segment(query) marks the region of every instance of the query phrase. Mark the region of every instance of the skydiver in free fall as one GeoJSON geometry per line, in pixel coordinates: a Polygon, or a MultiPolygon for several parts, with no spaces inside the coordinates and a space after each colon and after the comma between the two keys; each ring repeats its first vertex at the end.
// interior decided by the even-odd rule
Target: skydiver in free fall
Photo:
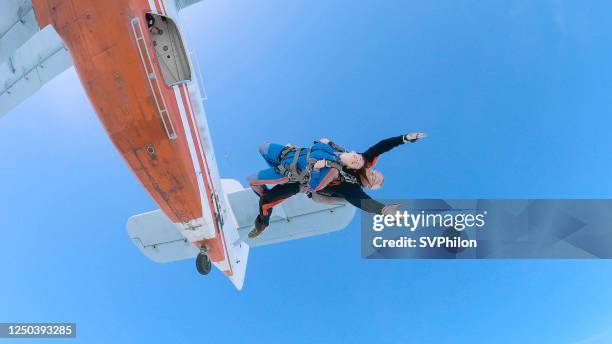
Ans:
{"type": "Polygon", "coordinates": [[[428,136],[423,133],[412,133],[382,140],[362,153],[350,152],[327,139],[317,140],[309,150],[292,146],[264,143],[260,148],[260,153],[270,167],[248,177],[249,184],[259,197],[259,214],[256,218],[254,229],[249,233],[249,237],[254,238],[258,236],[268,227],[273,207],[299,192],[304,192],[315,201],[328,202],[336,198],[344,199],[353,205],[367,212],[377,214],[395,213],[401,206],[400,204],[386,205],[371,198],[362,188],[379,189],[385,181],[382,173],[373,169],[380,155],[407,142],[413,142],[428,136]],[[272,189],[268,189],[266,184],[276,184],[272,189]],[[290,151],[299,154],[289,156],[290,151]]]}

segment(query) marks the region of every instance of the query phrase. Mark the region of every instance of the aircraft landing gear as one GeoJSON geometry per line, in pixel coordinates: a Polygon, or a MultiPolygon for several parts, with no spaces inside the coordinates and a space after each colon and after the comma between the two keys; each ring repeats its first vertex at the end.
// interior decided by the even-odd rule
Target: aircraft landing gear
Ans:
{"type": "Polygon", "coordinates": [[[207,254],[207,249],[203,248],[198,255],[196,259],[196,266],[197,270],[201,275],[205,275],[209,274],[212,268],[212,263],[210,259],[207,254]]]}

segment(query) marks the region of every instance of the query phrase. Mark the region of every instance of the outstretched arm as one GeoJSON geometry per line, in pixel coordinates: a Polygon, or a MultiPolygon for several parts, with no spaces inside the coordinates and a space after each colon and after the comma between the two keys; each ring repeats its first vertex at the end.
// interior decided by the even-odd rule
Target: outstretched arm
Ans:
{"type": "Polygon", "coordinates": [[[387,152],[396,147],[405,143],[404,136],[398,136],[382,140],[371,147],[362,154],[366,162],[366,167],[373,166],[380,155],[387,152]]]}
{"type": "Polygon", "coordinates": [[[423,133],[411,133],[403,135],[389,138],[381,141],[376,144],[363,153],[364,158],[366,162],[366,167],[370,167],[373,166],[380,155],[389,151],[394,148],[407,142],[414,142],[421,138],[427,137],[427,135],[423,133]]]}

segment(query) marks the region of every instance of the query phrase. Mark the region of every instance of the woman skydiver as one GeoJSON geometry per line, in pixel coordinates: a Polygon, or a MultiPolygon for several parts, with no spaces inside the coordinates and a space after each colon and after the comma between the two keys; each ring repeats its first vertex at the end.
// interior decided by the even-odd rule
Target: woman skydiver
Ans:
{"type": "Polygon", "coordinates": [[[419,139],[427,136],[423,133],[412,133],[380,141],[363,153],[349,152],[327,139],[322,139],[314,144],[309,151],[289,145],[284,146],[276,144],[264,143],[260,148],[261,155],[268,163],[270,168],[252,175],[248,178],[249,184],[256,194],[260,196],[259,207],[259,214],[255,220],[255,227],[249,234],[250,239],[260,235],[268,226],[273,207],[299,192],[306,192],[317,201],[323,197],[334,197],[346,199],[351,204],[367,212],[378,214],[395,213],[401,205],[397,204],[387,205],[374,200],[363,191],[363,187],[378,189],[383,183],[384,179],[381,173],[372,169],[380,155],[406,142],[415,142],[419,139]],[[279,184],[268,190],[265,184],[279,184]]]}
{"type": "MultiPolygon", "coordinates": [[[[356,207],[373,214],[393,214],[402,206],[398,204],[386,205],[371,198],[368,194],[364,192],[363,187],[375,190],[379,189],[384,183],[384,178],[383,174],[372,168],[377,162],[380,155],[394,148],[407,142],[413,143],[422,138],[428,137],[426,133],[411,133],[405,135],[389,138],[379,142],[362,154],[365,164],[361,169],[355,170],[344,168],[340,172],[339,178],[333,181],[321,190],[314,193],[312,198],[316,200],[325,201],[325,198],[320,198],[316,196],[320,196],[344,199],[356,207]]],[[[343,148],[327,140],[329,144],[333,145],[342,150],[343,148]]]]}

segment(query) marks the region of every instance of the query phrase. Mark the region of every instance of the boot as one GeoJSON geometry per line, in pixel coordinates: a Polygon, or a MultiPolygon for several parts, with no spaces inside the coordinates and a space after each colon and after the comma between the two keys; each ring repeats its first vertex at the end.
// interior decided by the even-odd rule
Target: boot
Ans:
{"type": "Polygon", "coordinates": [[[252,239],[256,238],[257,237],[262,234],[264,230],[268,227],[268,225],[262,222],[260,217],[259,214],[255,220],[254,228],[249,232],[248,237],[252,239]]]}

